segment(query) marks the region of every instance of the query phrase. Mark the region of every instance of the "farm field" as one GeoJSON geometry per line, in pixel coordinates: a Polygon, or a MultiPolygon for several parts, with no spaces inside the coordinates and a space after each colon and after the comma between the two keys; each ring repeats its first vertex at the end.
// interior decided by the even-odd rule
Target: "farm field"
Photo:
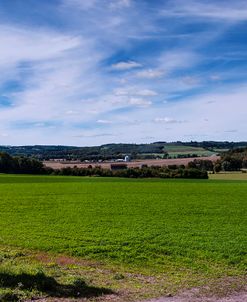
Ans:
{"type": "MultiPolygon", "coordinates": [[[[241,286],[246,271],[247,231],[246,215],[247,205],[246,200],[247,182],[232,180],[165,180],[153,179],[137,180],[110,178],[91,178],[69,177],[0,175],[0,182],[0,280],[5,286],[0,294],[9,290],[6,278],[18,282],[18,276],[29,275],[58,288],[56,281],[68,285],[64,291],[70,294],[81,289],[92,294],[107,294],[116,293],[116,300],[122,295],[120,301],[131,300],[176,292],[182,288],[189,288],[207,283],[214,284],[220,280],[228,280],[227,287],[241,286]],[[77,280],[78,276],[93,285],[87,286],[82,282],[77,280]]],[[[38,295],[43,290],[25,293],[20,286],[21,295],[38,295]]]]}
{"type": "Polygon", "coordinates": [[[247,173],[239,172],[222,172],[214,174],[209,174],[209,179],[220,180],[247,180],[247,173]]]}
{"type": "MultiPolygon", "coordinates": [[[[160,159],[138,160],[134,160],[130,162],[126,162],[127,166],[130,167],[141,167],[142,165],[153,166],[151,165],[158,166],[179,165],[186,165],[190,162],[196,159],[198,159],[216,161],[221,157],[218,156],[212,156],[208,157],[198,157],[186,158],[164,159],[160,159]]],[[[113,162],[109,162],[95,163],[91,162],[87,163],[75,162],[77,161],[71,162],[70,161],[64,162],[59,162],[51,160],[49,161],[44,161],[44,165],[55,169],[59,169],[67,167],[72,167],[76,166],[79,168],[87,168],[89,164],[93,166],[93,167],[98,166],[100,165],[101,167],[106,169],[110,169],[110,167],[113,162]]]]}
{"type": "Polygon", "coordinates": [[[182,155],[195,154],[200,157],[204,156],[204,157],[216,155],[216,152],[210,151],[205,149],[201,147],[196,147],[181,145],[182,146],[176,145],[168,145],[166,146],[165,146],[164,150],[168,152],[169,156],[176,158],[177,156],[182,155]]]}

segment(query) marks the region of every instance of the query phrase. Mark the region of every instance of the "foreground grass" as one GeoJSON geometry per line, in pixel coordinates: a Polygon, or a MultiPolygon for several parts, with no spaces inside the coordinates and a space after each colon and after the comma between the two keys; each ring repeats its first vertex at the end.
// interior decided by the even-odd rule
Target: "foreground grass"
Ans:
{"type": "Polygon", "coordinates": [[[111,294],[111,290],[118,293],[125,289],[128,299],[138,296],[149,296],[176,292],[179,288],[199,285],[220,278],[234,276],[241,279],[245,272],[247,243],[246,236],[246,196],[247,182],[203,180],[142,180],[60,177],[26,176],[9,176],[1,175],[0,180],[0,242],[2,254],[1,273],[4,291],[22,291],[22,295],[37,295],[45,292],[38,286],[21,288],[21,281],[11,287],[4,280],[17,275],[13,282],[23,279],[23,272],[42,283],[52,282],[51,289],[47,291],[52,295],[73,296],[74,291],[93,294],[111,294]],[[61,266],[56,259],[57,253],[88,259],[88,263],[74,262],[61,266]],[[48,252],[50,261],[37,260],[38,251],[48,252]]]}
{"type": "Polygon", "coordinates": [[[78,298],[81,301],[129,301],[141,301],[153,297],[167,296],[175,295],[177,292],[194,287],[199,287],[200,291],[199,293],[205,296],[214,296],[223,297],[244,290],[246,285],[247,279],[243,274],[231,267],[226,271],[223,267],[215,266],[212,274],[205,274],[204,272],[181,268],[179,269],[170,268],[166,273],[143,273],[120,266],[106,264],[98,261],[86,260],[79,258],[43,252],[37,252],[14,248],[0,247],[0,301],[24,301],[42,298],[42,301],[73,301],[78,298]]]}

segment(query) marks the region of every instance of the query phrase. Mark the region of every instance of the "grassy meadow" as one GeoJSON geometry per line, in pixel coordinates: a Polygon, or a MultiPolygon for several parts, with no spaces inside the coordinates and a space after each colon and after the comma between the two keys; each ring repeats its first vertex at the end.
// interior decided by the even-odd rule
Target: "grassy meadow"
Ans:
{"type": "Polygon", "coordinates": [[[235,172],[222,172],[213,174],[209,174],[209,179],[216,180],[240,180],[238,181],[245,180],[246,182],[247,178],[247,174],[245,171],[245,173],[237,171],[235,172]]]}
{"type": "Polygon", "coordinates": [[[4,292],[12,287],[5,283],[6,275],[16,276],[28,272],[32,276],[55,278],[52,282],[56,289],[58,280],[66,283],[65,293],[75,292],[79,281],[74,279],[82,275],[83,281],[89,276],[90,282],[96,282],[100,288],[92,290],[104,293],[102,286],[118,291],[122,286],[135,293],[141,288],[151,289],[141,292],[148,296],[162,294],[161,288],[167,292],[175,291],[181,286],[188,287],[226,276],[243,276],[246,270],[247,232],[247,221],[246,217],[247,207],[247,181],[219,180],[134,179],[34,176],[0,175],[0,284],[3,284],[4,292]],[[67,274],[56,260],[57,255],[65,255],[71,259],[83,259],[84,263],[69,261],[67,274]],[[146,285],[146,276],[157,278],[156,282],[146,285]],[[106,269],[112,282],[103,281],[106,269]],[[144,280],[136,279],[136,274],[144,276],[144,280]],[[41,262],[47,255],[49,255],[49,261],[41,262]],[[43,256],[37,261],[37,257],[41,252],[43,256]],[[95,268],[103,266],[101,271],[95,268]]]}
{"type": "Polygon", "coordinates": [[[196,147],[181,145],[168,145],[164,147],[164,149],[167,153],[168,151],[169,156],[175,158],[179,156],[179,155],[183,155],[194,154],[200,157],[201,156],[210,156],[215,154],[217,152],[207,150],[201,147],[196,147]]]}

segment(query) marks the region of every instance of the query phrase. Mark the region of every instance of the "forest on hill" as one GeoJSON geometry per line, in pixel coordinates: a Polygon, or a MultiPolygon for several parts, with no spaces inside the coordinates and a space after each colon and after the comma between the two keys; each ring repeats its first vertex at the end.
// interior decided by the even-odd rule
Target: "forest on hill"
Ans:
{"type": "Polygon", "coordinates": [[[235,148],[247,147],[247,142],[217,142],[211,141],[195,142],[197,141],[183,142],[178,141],[176,142],[156,142],[148,144],[125,144],[121,143],[117,144],[107,144],[99,146],[84,147],[45,145],[21,146],[0,146],[0,152],[5,152],[13,156],[21,156],[32,157],[41,160],[59,159],[84,161],[87,160],[91,161],[106,160],[122,158],[126,155],[128,155],[133,159],[143,159],[164,158],[175,158],[209,156],[215,154],[220,154],[227,151],[237,149],[235,148]]]}

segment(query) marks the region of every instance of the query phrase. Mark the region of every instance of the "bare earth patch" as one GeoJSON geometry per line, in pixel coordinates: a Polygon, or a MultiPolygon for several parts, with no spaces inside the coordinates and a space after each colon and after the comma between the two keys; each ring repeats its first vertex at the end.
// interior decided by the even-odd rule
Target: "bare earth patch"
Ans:
{"type": "Polygon", "coordinates": [[[225,277],[217,279],[206,280],[201,280],[200,285],[204,281],[207,285],[185,290],[189,287],[185,280],[175,285],[172,280],[162,274],[158,276],[150,276],[122,270],[118,271],[113,267],[108,267],[102,263],[88,260],[80,259],[64,255],[50,255],[46,253],[38,253],[32,256],[48,266],[52,264],[57,265],[63,270],[68,270],[71,275],[80,275],[95,284],[112,289],[114,293],[91,298],[87,297],[74,298],[54,297],[43,297],[36,300],[39,302],[65,302],[76,301],[81,302],[85,301],[110,302],[189,302],[243,302],[247,301],[247,277],[243,276],[235,277],[225,277]],[[154,297],[157,296],[161,298],[144,298],[147,297],[154,297]]]}
{"type": "Polygon", "coordinates": [[[247,301],[247,291],[238,293],[225,297],[220,298],[213,296],[215,297],[202,296],[198,295],[198,291],[199,290],[195,289],[174,297],[165,297],[157,299],[152,299],[145,302],[243,302],[247,301]]]}
{"type": "Polygon", "coordinates": [[[155,299],[147,300],[144,302],[247,302],[247,278],[243,277],[241,278],[227,277],[218,281],[209,283],[207,286],[203,286],[198,288],[193,288],[189,290],[182,292],[177,295],[173,296],[170,295],[163,297],[155,299]]]}

